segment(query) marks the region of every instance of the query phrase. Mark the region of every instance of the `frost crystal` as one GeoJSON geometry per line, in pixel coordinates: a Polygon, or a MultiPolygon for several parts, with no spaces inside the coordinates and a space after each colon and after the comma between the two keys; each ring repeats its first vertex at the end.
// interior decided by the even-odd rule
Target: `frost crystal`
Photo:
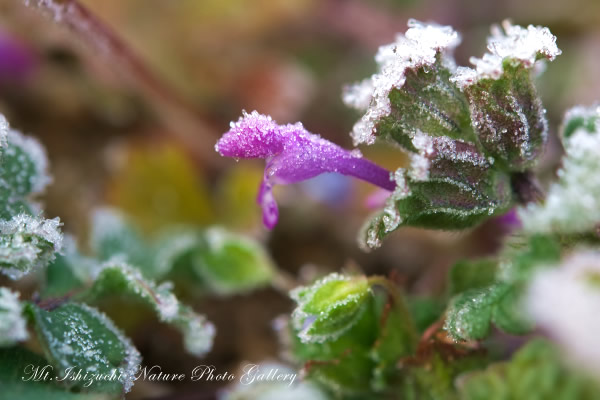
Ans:
{"type": "Polygon", "coordinates": [[[561,54],[561,50],[556,45],[556,37],[545,27],[530,25],[526,28],[514,25],[506,20],[502,23],[502,29],[495,24],[492,28],[492,34],[488,39],[488,52],[481,59],[473,57],[469,59],[476,69],[459,67],[451,80],[455,82],[461,87],[470,86],[478,80],[484,78],[498,79],[503,73],[503,62],[507,60],[520,63],[527,68],[533,67],[535,62],[541,58],[545,58],[551,61],[557,56],[561,54]]]}
{"type": "Polygon", "coordinates": [[[273,185],[297,183],[327,172],[334,172],[364,180],[390,191],[394,189],[394,183],[390,180],[388,171],[363,158],[359,152],[346,150],[320,137],[305,130],[301,123],[283,125],[279,125],[268,116],[262,115],[255,111],[250,114],[246,113],[236,122],[231,122],[231,128],[216,144],[215,149],[224,156],[236,158],[264,158],[267,162],[263,181],[259,189],[258,202],[262,207],[265,227],[274,228],[278,218],[278,210],[272,191],[273,185]]]}
{"type": "Polygon", "coordinates": [[[187,351],[196,356],[202,356],[211,348],[215,333],[215,327],[201,315],[196,314],[192,309],[180,303],[171,290],[171,285],[168,281],[157,286],[153,281],[145,279],[139,270],[126,264],[112,261],[104,264],[99,270],[92,290],[99,296],[104,291],[111,291],[112,286],[116,285],[126,292],[134,295],[152,307],[158,316],[160,321],[171,325],[179,329],[184,334],[184,344],[187,351]]]}
{"type": "Polygon", "coordinates": [[[17,342],[26,340],[28,338],[27,323],[23,315],[23,307],[19,300],[19,294],[4,287],[0,287],[0,347],[11,346],[17,342]]]}
{"type": "Polygon", "coordinates": [[[34,269],[43,267],[53,260],[56,252],[60,251],[62,244],[62,234],[59,229],[61,224],[59,219],[43,219],[24,214],[20,214],[8,221],[0,220],[0,261],[1,271],[12,279],[17,279],[34,269]]]}
{"type": "MultiPolygon", "coordinates": [[[[391,105],[389,97],[391,91],[402,87],[406,79],[405,73],[407,69],[412,69],[434,65],[438,53],[449,54],[460,42],[460,36],[451,27],[432,24],[426,24],[413,20],[409,20],[407,33],[398,35],[395,42],[380,47],[375,58],[378,65],[379,72],[368,79],[346,88],[343,98],[346,105],[367,113],[355,124],[352,133],[354,145],[363,143],[372,144],[375,140],[376,125],[380,119],[390,114],[391,110],[391,105]]],[[[448,64],[453,63],[448,60],[448,64]]]]}
{"type": "Polygon", "coordinates": [[[562,138],[565,149],[562,166],[558,173],[558,181],[551,186],[543,204],[531,204],[519,210],[519,214],[525,230],[531,232],[550,232],[555,231],[569,233],[583,232],[595,229],[600,223],[600,160],[600,105],[588,108],[577,107],[569,111],[565,117],[565,125],[562,138]]]}
{"type": "Polygon", "coordinates": [[[560,267],[553,269],[544,269],[532,280],[527,297],[527,308],[533,319],[563,346],[566,355],[575,363],[593,370],[595,374],[600,373],[600,348],[598,338],[600,330],[600,320],[597,313],[600,308],[600,288],[597,284],[600,280],[600,253],[589,251],[579,251],[570,256],[560,267]]]}
{"type": "Polygon", "coordinates": [[[290,292],[290,297],[298,303],[292,314],[292,324],[298,332],[298,336],[303,343],[320,343],[336,339],[351,328],[359,319],[365,309],[363,305],[366,298],[371,292],[370,286],[364,277],[348,277],[336,273],[332,273],[308,287],[299,287],[290,292]]]}
{"type": "Polygon", "coordinates": [[[8,122],[5,117],[1,114],[0,115],[0,147],[4,148],[5,147],[7,146],[7,141],[9,129],[9,125],[8,122]]]}
{"type": "MultiPolygon", "coordinates": [[[[33,166],[33,171],[22,170],[12,172],[22,176],[22,180],[30,189],[26,191],[23,189],[24,194],[36,194],[41,193],[52,180],[48,173],[48,159],[44,148],[39,141],[32,137],[26,136],[15,130],[8,131],[8,144],[10,145],[3,153],[2,159],[11,156],[20,156],[15,153],[17,149],[22,152],[27,159],[33,166]]],[[[12,179],[16,180],[21,177],[13,177],[12,179]]]]}

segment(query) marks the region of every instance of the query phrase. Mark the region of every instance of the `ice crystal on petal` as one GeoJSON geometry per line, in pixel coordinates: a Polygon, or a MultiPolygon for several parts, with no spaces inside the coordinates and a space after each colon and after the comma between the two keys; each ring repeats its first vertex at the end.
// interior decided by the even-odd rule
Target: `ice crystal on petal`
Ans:
{"type": "Polygon", "coordinates": [[[585,366],[596,373],[600,373],[600,346],[598,346],[598,332],[600,332],[600,319],[598,319],[598,309],[600,309],[600,289],[597,282],[600,277],[600,254],[596,251],[578,251],[565,260],[560,267],[542,269],[534,278],[529,288],[527,298],[527,308],[532,318],[563,346],[566,355],[576,364],[585,366]]]}
{"type": "Polygon", "coordinates": [[[4,287],[0,287],[0,347],[11,346],[17,342],[26,340],[28,338],[27,323],[23,315],[23,307],[19,300],[19,294],[4,287]]]}
{"type": "Polygon", "coordinates": [[[371,144],[375,141],[376,125],[380,119],[390,114],[391,106],[389,96],[392,89],[402,88],[406,79],[405,73],[407,69],[413,69],[434,64],[439,53],[445,54],[451,52],[460,42],[460,35],[450,27],[433,24],[425,24],[411,19],[408,24],[409,28],[404,35],[398,34],[395,42],[380,47],[375,57],[379,72],[368,79],[349,87],[343,95],[344,102],[349,106],[366,112],[353,128],[352,135],[355,146],[362,143],[371,144]]]}
{"type": "Polygon", "coordinates": [[[290,184],[309,179],[326,172],[332,172],[350,176],[367,181],[390,191],[394,189],[394,183],[390,180],[388,171],[363,158],[360,153],[344,149],[306,130],[300,123],[283,125],[279,125],[269,117],[255,111],[250,114],[246,113],[236,122],[232,122],[230,131],[224,134],[214,148],[224,156],[236,158],[264,158],[267,164],[257,199],[263,210],[263,221],[266,227],[273,228],[278,218],[278,208],[272,193],[273,186],[277,184],[290,184]]]}

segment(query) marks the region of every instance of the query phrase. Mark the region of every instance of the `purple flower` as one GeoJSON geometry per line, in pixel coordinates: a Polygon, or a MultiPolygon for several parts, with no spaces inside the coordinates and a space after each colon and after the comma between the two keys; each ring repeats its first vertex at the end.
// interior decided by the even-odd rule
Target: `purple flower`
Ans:
{"type": "Polygon", "coordinates": [[[391,180],[390,172],[363,158],[358,150],[349,151],[305,130],[301,123],[283,125],[279,125],[270,117],[254,112],[244,113],[237,123],[231,123],[231,128],[217,143],[215,148],[221,155],[238,159],[243,158],[264,158],[266,162],[264,177],[260,187],[257,200],[262,208],[264,225],[271,230],[276,225],[278,218],[278,209],[272,191],[274,184],[291,184],[312,178],[323,173],[333,172],[358,178],[390,191],[394,191],[395,183],[391,180]]]}

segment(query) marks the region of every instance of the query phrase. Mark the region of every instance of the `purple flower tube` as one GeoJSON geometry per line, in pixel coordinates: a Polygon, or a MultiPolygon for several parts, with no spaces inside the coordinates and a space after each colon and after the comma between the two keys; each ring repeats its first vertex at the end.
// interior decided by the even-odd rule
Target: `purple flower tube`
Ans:
{"type": "Polygon", "coordinates": [[[358,150],[349,151],[305,130],[301,123],[283,125],[279,125],[270,117],[254,112],[249,114],[245,112],[238,122],[231,122],[231,128],[216,144],[215,148],[221,155],[238,159],[262,158],[267,161],[263,180],[260,186],[257,200],[262,208],[264,225],[271,230],[276,224],[278,219],[278,208],[272,192],[273,186],[277,184],[291,184],[312,178],[323,173],[333,172],[354,177],[366,181],[389,191],[394,191],[395,183],[391,178],[389,171],[363,158],[358,150]]]}

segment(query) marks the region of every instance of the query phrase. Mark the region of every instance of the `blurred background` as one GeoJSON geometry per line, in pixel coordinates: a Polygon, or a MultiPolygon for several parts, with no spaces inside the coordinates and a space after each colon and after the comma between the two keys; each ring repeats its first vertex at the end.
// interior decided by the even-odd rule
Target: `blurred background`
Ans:
{"type": "MultiPolygon", "coordinates": [[[[60,216],[65,230],[85,239],[91,209],[107,204],[125,211],[148,236],[167,224],[182,223],[204,226],[219,224],[264,240],[278,268],[301,283],[332,270],[359,268],[369,274],[393,274],[412,295],[443,293],[447,269],[458,259],[493,253],[507,228],[505,220],[493,220],[469,232],[459,234],[409,229],[398,231],[378,250],[366,255],[356,247],[356,235],[370,211],[364,203],[374,189],[355,180],[326,175],[299,185],[276,188],[281,211],[279,226],[270,233],[263,228],[255,197],[264,167],[262,160],[239,162],[219,158],[213,148],[216,140],[245,109],[272,115],[280,123],[302,121],[307,129],[343,146],[352,146],[348,133],[359,115],[345,108],[340,99],[342,86],[375,73],[374,55],[379,45],[391,42],[396,32],[405,32],[408,18],[451,25],[462,34],[463,42],[455,54],[459,65],[467,65],[470,56],[482,56],[490,24],[509,18],[516,24],[549,26],[563,52],[539,79],[538,87],[548,113],[551,135],[555,135],[565,109],[575,104],[590,104],[600,98],[600,2],[596,0],[509,0],[505,1],[437,0],[81,0],[84,5],[105,25],[108,36],[122,39],[117,46],[68,13],[63,15],[28,7],[20,0],[0,0],[0,110],[15,128],[39,138],[48,150],[54,182],[43,199],[48,217],[60,216]]],[[[247,295],[224,298],[187,296],[196,308],[214,322],[218,330],[216,346],[205,362],[233,372],[242,362],[277,359],[279,346],[272,326],[277,315],[291,312],[292,304],[280,290],[266,289],[247,295]]],[[[180,352],[177,335],[156,326],[145,326],[129,332],[149,365],[159,362],[166,371],[181,371],[200,362],[180,352]]],[[[135,386],[132,398],[179,393],[176,398],[197,398],[198,382],[189,387],[135,386]]],[[[365,156],[392,170],[406,161],[398,151],[379,145],[362,149],[365,156]]],[[[543,176],[552,176],[561,150],[554,136],[539,169],[543,176]]],[[[218,385],[206,383],[206,394],[216,390],[218,385]]]]}

